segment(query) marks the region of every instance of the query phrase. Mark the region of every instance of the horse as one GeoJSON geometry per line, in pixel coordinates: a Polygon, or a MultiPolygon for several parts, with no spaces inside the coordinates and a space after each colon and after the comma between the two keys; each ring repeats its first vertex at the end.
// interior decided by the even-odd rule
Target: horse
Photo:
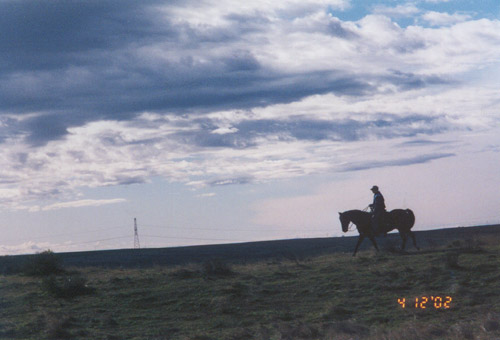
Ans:
{"type": "MultiPolygon", "coordinates": [[[[411,230],[415,222],[415,217],[413,211],[409,209],[396,209],[385,213],[382,218],[381,224],[381,228],[386,233],[397,228],[402,239],[402,243],[401,250],[405,249],[406,242],[408,234],[412,238],[414,246],[418,250],[420,250],[416,243],[415,236],[411,230]]],[[[355,225],[359,233],[359,237],[353,254],[355,256],[359,246],[365,237],[369,238],[378,252],[379,250],[372,231],[371,224],[372,215],[371,213],[359,210],[350,210],[343,213],[339,212],[339,216],[343,232],[347,232],[351,222],[355,225]]]]}

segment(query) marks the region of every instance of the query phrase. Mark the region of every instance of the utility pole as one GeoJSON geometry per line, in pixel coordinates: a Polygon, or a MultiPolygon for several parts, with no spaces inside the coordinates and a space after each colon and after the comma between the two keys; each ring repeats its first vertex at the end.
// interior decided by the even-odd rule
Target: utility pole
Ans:
{"type": "Polygon", "coordinates": [[[140,247],[138,232],[137,221],[135,217],[134,219],[134,247],[135,249],[139,249],[140,247]]]}

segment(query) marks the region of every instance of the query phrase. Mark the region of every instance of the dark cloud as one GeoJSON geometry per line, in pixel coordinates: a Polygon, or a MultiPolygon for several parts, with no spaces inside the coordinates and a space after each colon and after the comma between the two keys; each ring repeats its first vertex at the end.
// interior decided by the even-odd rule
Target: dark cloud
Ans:
{"type": "MultiPolygon", "coordinates": [[[[285,75],[277,74],[270,71],[259,70],[258,64],[250,57],[225,59],[223,65],[206,66],[187,70],[173,66],[163,74],[153,74],[149,71],[139,70],[135,73],[119,72],[109,79],[97,79],[81,88],[64,87],[64,80],[43,98],[33,98],[21,93],[7,98],[0,92],[0,99],[5,99],[0,106],[3,111],[29,112],[35,109],[50,111],[26,122],[25,127],[33,129],[28,139],[30,143],[43,145],[47,141],[61,138],[68,127],[80,125],[93,120],[106,119],[123,120],[130,119],[145,111],[174,112],[180,113],[222,109],[246,109],[278,103],[288,103],[313,94],[322,94],[332,92],[349,95],[361,95],[371,88],[361,80],[333,77],[329,80],[325,78],[325,73],[285,75]],[[221,67],[232,71],[216,71],[221,67]],[[56,110],[57,114],[49,113],[56,110]]],[[[56,75],[49,80],[57,83],[56,75]]]]}
{"type": "Polygon", "coordinates": [[[404,166],[408,165],[425,163],[429,162],[433,160],[455,156],[455,153],[437,153],[435,154],[422,155],[413,157],[396,159],[384,161],[371,161],[352,163],[344,167],[342,171],[348,172],[353,171],[357,171],[378,168],[398,166],[404,166]]]}
{"type": "Polygon", "coordinates": [[[398,145],[404,147],[408,146],[413,147],[419,147],[429,145],[438,145],[449,144],[452,142],[448,141],[436,141],[424,139],[414,139],[416,140],[412,140],[401,143],[398,145]]]}
{"type": "Polygon", "coordinates": [[[409,72],[404,72],[397,70],[389,70],[390,73],[386,76],[382,77],[390,83],[396,85],[402,89],[407,90],[422,88],[431,85],[449,84],[453,81],[434,75],[417,75],[413,73],[409,72]]]}
{"type": "Polygon", "coordinates": [[[146,183],[148,178],[146,174],[143,176],[136,176],[124,174],[116,176],[115,180],[116,184],[120,185],[124,185],[139,184],[146,183]]]}
{"type": "Polygon", "coordinates": [[[356,33],[351,30],[344,27],[339,19],[332,17],[329,22],[327,26],[327,33],[334,36],[341,38],[348,39],[353,39],[359,37],[356,33]]]}
{"type": "Polygon", "coordinates": [[[239,184],[246,184],[251,183],[253,179],[250,177],[238,177],[234,178],[218,179],[209,183],[210,186],[221,186],[239,184]]]}
{"type": "Polygon", "coordinates": [[[233,125],[234,132],[221,134],[213,132],[219,128],[217,121],[206,119],[196,119],[191,122],[199,128],[190,131],[175,133],[175,138],[183,144],[194,145],[200,147],[220,147],[240,149],[256,146],[259,139],[266,138],[284,141],[302,140],[307,141],[321,141],[325,140],[349,142],[364,140],[371,137],[382,138],[415,137],[421,135],[431,135],[441,133],[451,128],[451,125],[434,117],[419,115],[411,115],[404,117],[386,114],[378,114],[370,120],[345,119],[341,120],[323,120],[298,117],[283,119],[271,119],[245,120],[233,125]]]}
{"type": "Polygon", "coordinates": [[[254,137],[270,135],[279,136],[283,139],[293,139],[318,141],[322,140],[349,141],[359,140],[358,131],[361,129],[363,124],[354,120],[332,121],[317,120],[302,118],[285,120],[268,120],[246,121],[234,126],[243,134],[254,137]]]}
{"type": "Polygon", "coordinates": [[[265,26],[271,23],[270,19],[256,13],[252,14],[240,14],[232,13],[225,16],[224,18],[232,23],[232,27],[237,28],[236,34],[240,36],[244,33],[257,32],[261,32],[265,26]]]}
{"type": "Polygon", "coordinates": [[[376,136],[384,138],[407,137],[415,137],[421,135],[429,135],[438,134],[453,129],[454,125],[447,120],[437,116],[428,116],[420,114],[412,114],[405,116],[386,114],[380,114],[372,121],[367,122],[369,132],[376,136]]]}
{"type": "Polygon", "coordinates": [[[152,40],[159,35],[164,37],[172,32],[168,24],[164,22],[160,25],[154,16],[154,12],[148,10],[149,6],[160,2],[147,0],[139,2],[130,0],[114,1],[66,1],[62,0],[44,1],[23,0],[17,1],[7,1],[0,2],[0,11],[2,18],[0,22],[0,50],[1,66],[2,71],[24,70],[57,69],[64,65],[86,64],[97,51],[104,51],[115,50],[132,42],[152,40]]]}
{"type": "MultiPolygon", "coordinates": [[[[227,15],[228,25],[219,27],[195,26],[157,10],[155,6],[175,6],[175,1],[109,1],[104,0],[64,1],[7,0],[0,2],[0,104],[0,113],[23,114],[37,112],[39,116],[11,126],[10,134],[24,134],[31,145],[39,146],[64,137],[69,128],[102,119],[129,120],[146,111],[189,114],[228,109],[247,109],[281,103],[290,103],[311,95],[331,93],[349,96],[362,96],[376,92],[378,82],[390,82],[406,90],[442,82],[440,78],[419,76],[392,70],[389,75],[376,79],[340,70],[305,72],[283,72],[261,63],[241,42],[231,49],[229,42],[244,41],[245,34],[257,31],[270,22],[267,18],[258,16],[257,12],[249,16],[227,15]],[[139,53],[141,48],[151,48],[155,53],[139,53]],[[211,53],[214,46],[218,53],[211,53]]],[[[244,135],[228,136],[216,136],[203,132],[193,137],[195,145],[247,147],[252,145],[251,138],[257,134],[256,128],[280,130],[292,138],[317,140],[328,139],[351,140],[358,138],[356,122],[336,122],[324,124],[319,122],[303,121],[281,125],[277,122],[270,122],[270,127],[249,124],[239,127],[244,135]]],[[[329,33],[348,39],[354,34],[343,27],[338,18],[329,22],[329,33]]]]}
{"type": "Polygon", "coordinates": [[[44,144],[46,141],[59,139],[63,137],[67,134],[67,125],[65,121],[68,120],[62,115],[43,115],[45,116],[40,116],[33,119],[29,119],[24,125],[24,127],[28,132],[27,142],[33,145],[37,145],[44,144]]]}
{"type": "Polygon", "coordinates": [[[250,52],[246,51],[240,51],[242,52],[237,52],[233,54],[233,55],[229,57],[223,58],[223,62],[226,66],[229,72],[246,71],[255,71],[259,69],[260,65],[256,59],[250,52]]]}

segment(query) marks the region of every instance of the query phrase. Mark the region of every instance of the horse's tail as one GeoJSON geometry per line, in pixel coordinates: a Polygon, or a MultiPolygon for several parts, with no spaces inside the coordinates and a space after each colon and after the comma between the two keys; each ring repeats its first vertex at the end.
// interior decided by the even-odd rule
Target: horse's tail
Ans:
{"type": "Polygon", "coordinates": [[[415,220],[415,216],[412,210],[410,209],[406,209],[406,211],[408,218],[409,229],[410,229],[414,226],[415,220]]]}

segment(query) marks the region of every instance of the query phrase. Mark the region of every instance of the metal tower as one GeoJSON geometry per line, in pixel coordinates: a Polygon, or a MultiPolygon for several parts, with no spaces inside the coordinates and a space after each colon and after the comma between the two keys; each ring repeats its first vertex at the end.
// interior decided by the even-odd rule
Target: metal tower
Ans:
{"type": "Polygon", "coordinates": [[[140,247],[139,238],[138,234],[137,221],[135,217],[134,220],[134,247],[135,249],[139,249],[140,247]]]}

